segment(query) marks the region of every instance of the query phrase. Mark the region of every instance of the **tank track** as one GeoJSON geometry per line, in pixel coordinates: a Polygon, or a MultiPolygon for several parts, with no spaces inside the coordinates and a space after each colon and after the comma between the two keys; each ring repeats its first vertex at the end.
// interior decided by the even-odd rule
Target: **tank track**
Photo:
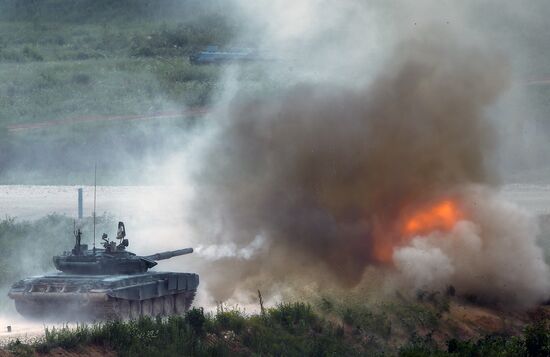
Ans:
{"type": "Polygon", "coordinates": [[[195,296],[195,291],[188,291],[170,295],[142,300],[130,300],[119,298],[110,298],[103,302],[91,302],[85,305],[76,304],[61,304],[54,302],[33,302],[22,300],[15,300],[16,310],[24,317],[32,319],[77,320],[88,319],[95,320],[99,319],[114,320],[126,320],[137,319],[141,317],[152,317],[150,318],[179,315],[184,315],[190,308],[195,296]]]}

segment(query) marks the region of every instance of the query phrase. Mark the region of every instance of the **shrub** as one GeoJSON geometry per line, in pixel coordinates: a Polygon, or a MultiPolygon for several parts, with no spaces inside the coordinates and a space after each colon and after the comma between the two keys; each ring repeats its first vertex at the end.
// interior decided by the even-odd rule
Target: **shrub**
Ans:
{"type": "Polygon", "coordinates": [[[193,308],[188,311],[185,317],[185,321],[187,322],[194,332],[196,334],[200,336],[204,335],[205,333],[204,327],[206,322],[206,319],[203,308],[193,308]]]}
{"type": "Polygon", "coordinates": [[[215,320],[217,324],[217,328],[222,331],[224,330],[228,330],[232,331],[236,333],[240,333],[244,329],[246,321],[245,317],[244,317],[240,311],[236,310],[230,311],[221,311],[216,314],[215,320]]]}
{"type": "Polygon", "coordinates": [[[73,75],[71,81],[76,84],[82,85],[86,85],[90,83],[91,81],[90,75],[82,73],[78,73],[73,75]]]}
{"type": "Polygon", "coordinates": [[[550,333],[549,322],[544,320],[540,320],[529,326],[525,330],[525,344],[528,356],[538,357],[541,356],[550,356],[550,333]]]}
{"type": "Polygon", "coordinates": [[[268,309],[268,314],[271,321],[282,326],[283,327],[289,329],[310,327],[315,322],[317,318],[309,304],[300,302],[293,303],[281,303],[275,308],[268,309]]]}
{"type": "Polygon", "coordinates": [[[24,56],[26,58],[33,61],[43,61],[44,59],[42,55],[35,49],[28,46],[25,46],[22,51],[22,53],[24,56]]]}

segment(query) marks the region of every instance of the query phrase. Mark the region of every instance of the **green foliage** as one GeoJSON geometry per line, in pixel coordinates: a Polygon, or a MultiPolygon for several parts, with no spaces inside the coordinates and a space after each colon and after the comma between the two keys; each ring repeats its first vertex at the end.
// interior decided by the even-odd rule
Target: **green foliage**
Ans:
{"type": "MultiPolygon", "coordinates": [[[[221,67],[214,65],[197,66],[189,63],[188,55],[211,44],[228,46],[243,24],[230,2],[214,0],[194,1],[166,0],[160,2],[152,0],[8,0],[0,2],[0,119],[0,183],[73,184],[82,182],[89,172],[89,162],[110,158],[97,164],[106,169],[105,182],[112,184],[136,184],[142,176],[134,169],[150,156],[158,160],[176,150],[174,142],[185,143],[185,135],[195,118],[133,120],[129,125],[122,120],[92,122],[83,119],[121,117],[176,112],[189,107],[210,107],[218,92],[221,67]],[[12,126],[38,124],[44,129],[14,131],[12,126]],[[169,135],[172,140],[158,140],[169,135]],[[113,151],[103,155],[108,147],[113,151]]],[[[272,84],[259,85],[266,74],[251,64],[242,67],[239,78],[252,93],[273,88],[272,84]]]]}
{"type": "Polygon", "coordinates": [[[461,341],[454,339],[448,341],[447,346],[448,344],[447,352],[451,353],[458,356],[511,356],[527,356],[523,339],[516,337],[493,335],[489,335],[478,341],[461,341]]]}
{"type": "Polygon", "coordinates": [[[525,347],[529,356],[538,357],[546,356],[550,356],[550,321],[541,320],[527,327],[525,331],[525,347]]]}
{"type": "Polygon", "coordinates": [[[359,330],[369,333],[375,334],[383,338],[388,338],[392,330],[391,321],[388,315],[383,311],[377,311],[374,309],[365,305],[357,305],[344,307],[338,312],[343,322],[359,330]]]}
{"type": "Polygon", "coordinates": [[[456,339],[452,339],[447,342],[447,350],[441,350],[430,336],[422,338],[414,338],[405,346],[400,349],[399,355],[408,357],[425,356],[440,356],[447,355],[465,357],[472,357],[499,356],[514,357],[527,356],[531,357],[550,356],[550,332],[548,321],[537,321],[526,328],[523,336],[488,335],[477,341],[464,341],[456,339]]]}
{"type": "Polygon", "coordinates": [[[186,59],[190,53],[213,43],[222,45],[228,43],[236,31],[236,22],[230,11],[216,1],[184,2],[172,0],[163,1],[162,6],[152,0],[124,1],[53,0],[35,1],[7,1],[0,3],[0,115],[4,122],[13,123],[55,120],[94,115],[125,115],[166,110],[170,106],[164,98],[174,101],[180,105],[207,105],[218,78],[219,69],[208,66],[191,66],[186,59]]]}
{"type": "Polygon", "coordinates": [[[204,329],[206,321],[206,317],[204,314],[203,308],[193,308],[186,314],[185,319],[186,323],[190,326],[191,330],[197,335],[201,336],[205,334],[205,329],[204,329]]]}
{"type": "Polygon", "coordinates": [[[157,31],[149,33],[143,33],[134,35],[131,41],[129,52],[131,56],[144,57],[165,56],[186,56],[193,52],[201,49],[210,44],[223,45],[227,44],[234,35],[235,30],[228,20],[227,16],[214,16],[204,16],[186,24],[179,24],[172,28],[163,27],[157,31]]]}
{"type": "Polygon", "coordinates": [[[305,328],[312,325],[316,322],[317,316],[314,314],[310,305],[302,302],[296,302],[294,303],[281,303],[275,308],[268,309],[269,320],[290,330],[305,328]]]}
{"type": "Polygon", "coordinates": [[[38,350],[38,346],[32,346],[21,342],[21,341],[18,337],[16,340],[9,343],[6,347],[8,350],[17,356],[22,357],[33,357],[37,354],[35,354],[35,350],[38,350]]]}
{"type": "Polygon", "coordinates": [[[441,315],[437,308],[429,304],[409,302],[410,303],[388,303],[383,306],[384,310],[398,318],[400,323],[409,333],[413,333],[420,327],[432,329],[438,326],[441,315]]]}
{"type": "Polygon", "coordinates": [[[244,329],[246,324],[246,317],[238,310],[231,310],[229,311],[220,311],[216,314],[215,319],[216,326],[215,329],[219,331],[231,331],[239,335],[244,329]]]}
{"type": "MultiPolygon", "coordinates": [[[[313,314],[309,305],[300,303],[281,304],[262,317],[257,315],[247,316],[236,310],[220,311],[215,315],[205,314],[202,309],[192,309],[183,317],[176,316],[165,319],[156,319],[144,318],[129,322],[112,321],[90,325],[80,325],[75,328],[66,327],[47,329],[44,338],[32,346],[37,352],[46,353],[57,347],[73,350],[92,344],[106,346],[115,350],[120,356],[179,356],[183,355],[206,356],[225,356],[259,354],[264,355],[313,355],[318,356],[341,355],[360,355],[359,350],[348,344],[341,330],[313,314]],[[321,329],[317,326],[320,322],[324,325],[321,329]]],[[[9,347],[13,351],[16,344],[12,343],[9,347]]],[[[19,349],[24,349],[19,342],[19,349]]]]}
{"type": "Polygon", "coordinates": [[[400,348],[399,352],[399,356],[404,357],[417,357],[430,356],[434,357],[441,356],[445,356],[448,354],[444,351],[439,350],[436,344],[433,340],[431,335],[423,337],[417,336],[412,337],[408,344],[400,348]]]}
{"type": "MultiPolygon", "coordinates": [[[[205,313],[203,309],[193,308],[184,316],[175,316],[163,319],[143,318],[127,322],[111,321],[89,325],[80,325],[75,328],[66,327],[47,329],[44,337],[30,346],[17,341],[10,343],[8,349],[32,356],[32,352],[46,353],[59,346],[68,350],[78,350],[89,345],[100,345],[114,350],[121,356],[242,356],[256,355],[275,356],[350,356],[393,355],[397,352],[389,343],[389,336],[381,345],[361,334],[350,332],[321,315],[316,314],[308,303],[282,303],[261,315],[246,315],[236,309],[219,308],[216,314],[205,313]]],[[[462,356],[466,357],[497,356],[547,356],[549,349],[549,335],[548,322],[538,322],[526,328],[523,336],[489,335],[477,341],[449,340],[446,348],[442,348],[441,343],[434,340],[431,334],[423,336],[412,334],[409,339],[398,351],[399,356],[415,357],[420,356],[462,356]]],[[[359,316],[365,312],[357,313],[352,311],[351,316],[359,316]]]]}

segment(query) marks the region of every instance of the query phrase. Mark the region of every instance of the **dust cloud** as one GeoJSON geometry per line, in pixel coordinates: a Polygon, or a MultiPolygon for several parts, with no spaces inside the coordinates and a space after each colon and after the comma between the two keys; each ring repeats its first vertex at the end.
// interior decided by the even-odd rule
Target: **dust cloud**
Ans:
{"type": "Polygon", "coordinates": [[[485,187],[471,187],[463,194],[465,205],[469,214],[468,219],[458,222],[450,232],[435,232],[428,235],[415,237],[409,245],[394,250],[393,260],[399,273],[399,286],[406,286],[412,289],[432,289],[443,291],[451,285],[464,296],[473,297],[487,303],[503,303],[523,307],[529,307],[545,299],[550,291],[549,271],[541,250],[536,243],[537,225],[529,215],[517,207],[501,199],[493,192],[485,187]]]}
{"type": "MultiPolygon", "coordinates": [[[[259,288],[266,296],[335,287],[349,289],[365,283],[378,270],[381,276],[391,272],[387,285],[396,284],[394,288],[445,290],[451,284],[461,294],[478,296],[481,300],[513,305],[529,305],[545,299],[550,291],[548,269],[536,240],[536,225],[525,213],[503,201],[492,190],[500,184],[495,162],[502,144],[499,119],[492,110],[501,95],[507,91],[515,65],[506,55],[475,37],[480,28],[463,29],[467,11],[458,11],[441,23],[430,21],[444,10],[438,5],[430,16],[417,13],[418,29],[412,23],[381,27],[375,15],[388,15],[395,20],[407,18],[405,8],[376,6],[369,12],[363,2],[347,1],[325,8],[309,0],[300,5],[295,16],[283,15],[284,0],[268,6],[273,17],[264,24],[263,44],[295,53],[300,48],[313,55],[309,64],[296,56],[285,78],[280,69],[289,63],[266,63],[265,70],[282,76],[287,85],[261,96],[235,82],[235,67],[230,68],[217,112],[187,153],[194,160],[189,178],[194,191],[186,210],[190,228],[200,240],[196,252],[205,262],[201,270],[203,286],[213,300],[221,301],[234,297],[253,297],[259,288]],[[425,237],[404,238],[399,228],[404,214],[421,206],[448,199],[458,202],[466,214],[449,232],[435,231],[425,237]],[[372,55],[378,48],[383,54],[372,55]]],[[[243,7],[252,13],[259,8],[245,1],[243,7]]]]}
{"type": "MultiPolygon", "coordinates": [[[[478,49],[458,46],[447,38],[431,34],[426,37],[409,39],[398,46],[393,59],[370,85],[358,90],[329,84],[297,85],[274,98],[242,99],[237,96],[229,103],[226,120],[211,133],[196,174],[196,197],[192,206],[191,221],[202,236],[215,237],[217,245],[231,242],[233,253],[217,255],[209,248],[214,258],[207,284],[218,299],[226,299],[242,287],[270,289],[287,281],[311,280],[321,285],[337,282],[350,288],[359,284],[368,265],[387,264],[380,251],[389,241],[392,247],[401,244],[401,238],[393,226],[406,208],[443,197],[461,195],[460,190],[473,184],[492,185],[497,179],[488,166],[496,139],[492,125],[483,114],[507,84],[507,66],[500,58],[478,49]]],[[[446,255],[442,254],[439,263],[429,259],[433,271],[444,269],[445,278],[453,272],[446,255]]],[[[426,252],[412,245],[397,251],[395,257],[398,269],[402,268],[408,252],[426,252]]],[[[508,240],[536,251],[535,242],[522,240],[522,234],[517,232],[508,240]]],[[[422,259],[412,254],[419,267],[425,266],[422,259]]],[[[500,269],[505,261],[495,262],[495,269],[500,269]]],[[[527,253],[524,257],[527,263],[533,256],[527,253]]],[[[547,273],[542,267],[536,273],[547,273]]],[[[423,272],[422,277],[432,274],[423,272]]]]}

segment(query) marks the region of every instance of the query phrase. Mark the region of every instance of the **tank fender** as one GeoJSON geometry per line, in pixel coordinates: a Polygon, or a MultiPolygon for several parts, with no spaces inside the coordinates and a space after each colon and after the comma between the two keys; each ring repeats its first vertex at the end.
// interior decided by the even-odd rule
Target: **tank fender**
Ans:
{"type": "Polygon", "coordinates": [[[114,288],[105,293],[110,297],[131,300],[142,300],[169,295],[176,294],[185,291],[196,291],[199,282],[197,274],[187,273],[170,273],[159,277],[152,281],[114,288]]]}

